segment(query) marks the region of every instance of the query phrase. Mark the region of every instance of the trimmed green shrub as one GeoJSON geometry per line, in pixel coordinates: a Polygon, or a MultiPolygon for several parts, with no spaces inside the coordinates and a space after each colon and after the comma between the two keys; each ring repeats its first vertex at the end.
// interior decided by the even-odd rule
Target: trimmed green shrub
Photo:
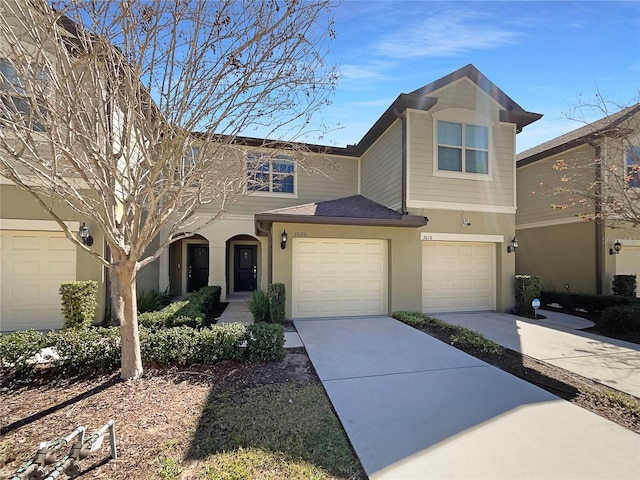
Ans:
{"type": "Polygon", "coordinates": [[[211,363],[217,360],[241,360],[244,354],[242,346],[244,342],[247,328],[245,324],[238,323],[223,324],[215,325],[208,329],[202,329],[199,334],[200,338],[198,351],[194,357],[194,363],[211,363]]]}
{"type": "Polygon", "coordinates": [[[416,328],[428,326],[434,328],[439,332],[444,333],[447,337],[447,342],[451,345],[461,349],[474,349],[486,353],[494,355],[501,355],[504,350],[500,345],[488,339],[481,334],[470,329],[461,326],[449,324],[443,321],[418,312],[397,311],[393,313],[392,317],[400,321],[416,328]]]}
{"type": "Polygon", "coordinates": [[[251,362],[262,361],[279,361],[283,359],[285,355],[284,345],[285,341],[284,330],[282,326],[277,324],[256,323],[248,326],[245,336],[246,342],[245,358],[251,362]]]}
{"type": "Polygon", "coordinates": [[[640,299],[632,297],[626,297],[611,295],[601,295],[551,291],[541,291],[541,302],[545,305],[556,303],[566,309],[573,310],[583,309],[591,313],[603,312],[606,308],[621,305],[640,305],[640,299]]]}
{"type": "Polygon", "coordinates": [[[171,320],[176,316],[177,312],[183,308],[189,302],[187,300],[171,303],[171,304],[159,311],[151,312],[146,312],[138,315],[138,324],[149,328],[161,328],[168,325],[171,320]]]}
{"type": "Polygon", "coordinates": [[[217,286],[206,286],[195,292],[190,293],[184,300],[172,303],[161,310],[152,312],[146,312],[138,315],[138,323],[143,326],[150,328],[178,327],[185,326],[193,328],[202,328],[205,323],[207,312],[212,308],[220,301],[221,287],[217,286]]]}
{"type": "Polygon", "coordinates": [[[274,323],[282,323],[285,319],[285,310],[286,300],[285,285],[281,283],[275,283],[269,285],[267,292],[270,304],[270,320],[274,323]]]}
{"type": "Polygon", "coordinates": [[[635,274],[631,275],[614,275],[612,286],[612,290],[614,295],[618,296],[635,297],[637,288],[637,278],[635,274]]]}
{"type": "Polygon", "coordinates": [[[150,331],[140,331],[141,353],[143,363],[153,363],[159,365],[179,365],[181,366],[193,363],[192,356],[197,349],[199,335],[196,330],[188,327],[177,327],[150,331]]]}
{"type": "Polygon", "coordinates": [[[106,371],[114,369],[120,364],[121,353],[120,348],[120,328],[109,328],[97,327],[79,330],[74,329],[48,333],[45,338],[45,344],[53,348],[59,356],[59,360],[52,362],[53,371],[58,374],[71,375],[81,373],[88,373],[96,371],[106,371]]]}
{"type": "Polygon", "coordinates": [[[601,326],[611,332],[624,334],[629,333],[640,333],[640,306],[632,305],[624,305],[606,308],[602,314],[601,326]]]}
{"type": "Polygon", "coordinates": [[[62,312],[65,319],[64,324],[64,329],[73,328],[86,328],[90,327],[94,319],[97,306],[97,300],[98,282],[91,280],[89,281],[81,281],[65,282],[61,284],[59,291],[62,302],[62,312]]]}
{"type": "Polygon", "coordinates": [[[531,305],[532,300],[536,298],[540,298],[542,283],[540,277],[527,275],[515,275],[515,289],[516,313],[521,315],[534,316],[535,311],[531,305]]]}
{"type": "Polygon", "coordinates": [[[268,294],[262,290],[258,289],[253,291],[247,305],[253,317],[255,323],[268,323],[271,321],[270,312],[270,300],[268,294]]]}
{"type": "Polygon", "coordinates": [[[139,314],[147,312],[158,311],[170,304],[173,295],[167,290],[163,292],[155,289],[150,290],[142,293],[137,297],[137,308],[139,314]]]}
{"type": "Polygon", "coordinates": [[[34,330],[28,330],[5,334],[0,334],[0,377],[7,379],[10,378],[22,378],[27,377],[32,373],[36,366],[35,362],[29,361],[44,347],[44,334],[34,330]]]}
{"type": "Polygon", "coordinates": [[[393,313],[392,317],[402,322],[411,326],[418,326],[426,324],[427,320],[423,314],[414,312],[403,311],[399,311],[393,313]]]}

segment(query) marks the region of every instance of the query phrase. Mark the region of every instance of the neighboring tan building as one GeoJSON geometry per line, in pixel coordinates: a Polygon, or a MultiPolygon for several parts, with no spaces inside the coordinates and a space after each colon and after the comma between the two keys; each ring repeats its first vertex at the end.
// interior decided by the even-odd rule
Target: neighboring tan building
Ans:
{"type": "MultiPolygon", "coordinates": [[[[138,289],[168,289],[183,294],[206,285],[221,285],[224,296],[266,287],[273,281],[286,284],[287,317],[386,315],[398,310],[432,312],[489,310],[508,311],[514,304],[515,255],[507,251],[516,230],[516,186],[515,135],[542,115],[525,111],[472,65],[468,65],[413,92],[399,95],[358,144],[342,148],[309,146],[321,173],[300,172],[284,155],[275,155],[257,175],[250,167],[253,160],[270,152],[251,139],[237,139],[246,152],[248,173],[269,180],[246,195],[233,204],[221,220],[200,230],[197,235],[174,241],[165,253],[139,274],[138,289]]],[[[64,280],[98,279],[104,306],[105,270],[84,252],[72,245],[32,200],[7,182],[0,184],[0,234],[2,241],[2,330],[62,327],[57,289],[64,280]]],[[[103,248],[101,233],[92,228],[95,248],[103,248]]],[[[87,220],[68,213],[74,229],[87,220]]],[[[198,215],[203,221],[216,212],[203,207],[198,215]]]]}
{"type": "MultiPolygon", "coordinates": [[[[543,289],[598,294],[610,294],[613,276],[617,274],[637,274],[640,278],[640,228],[618,220],[615,215],[601,215],[603,208],[598,201],[575,194],[558,192],[558,188],[575,187],[581,189],[597,181],[599,175],[603,180],[603,188],[607,188],[608,167],[617,167],[617,171],[629,174],[629,188],[640,188],[638,173],[633,174],[632,167],[637,164],[640,151],[640,135],[636,130],[640,117],[640,103],[525,151],[517,155],[517,236],[520,246],[516,255],[516,273],[541,276],[543,289]],[[619,253],[614,253],[616,241],[621,247],[619,253]],[[605,159],[600,168],[595,159],[605,159]]],[[[618,174],[618,181],[624,177],[618,174]]]]}

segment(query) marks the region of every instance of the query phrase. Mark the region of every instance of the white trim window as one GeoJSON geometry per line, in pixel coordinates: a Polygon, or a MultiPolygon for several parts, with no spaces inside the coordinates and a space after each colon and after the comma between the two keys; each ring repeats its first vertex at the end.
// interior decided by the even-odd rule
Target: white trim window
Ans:
{"type": "Polygon", "coordinates": [[[490,130],[488,126],[452,122],[450,121],[437,120],[437,171],[489,175],[489,136],[490,130]]]}
{"type": "Polygon", "coordinates": [[[627,153],[626,158],[626,180],[629,187],[640,188],[640,146],[632,146],[627,153]]]}
{"type": "MultiPolygon", "coordinates": [[[[18,116],[22,118],[23,122],[35,131],[42,132],[46,130],[44,125],[47,115],[47,110],[41,103],[41,97],[37,101],[37,109],[32,108],[35,102],[28,92],[28,87],[24,78],[22,78],[12,62],[6,58],[0,58],[0,124],[4,117],[12,122],[17,121],[18,116]]],[[[34,88],[38,89],[38,93],[44,95],[48,94],[49,76],[43,67],[32,66],[35,83],[34,88]]]]}
{"type": "Polygon", "coordinates": [[[296,194],[296,185],[295,164],[291,158],[283,154],[272,155],[256,152],[251,152],[247,154],[247,190],[256,193],[280,194],[290,196],[296,194]]]}

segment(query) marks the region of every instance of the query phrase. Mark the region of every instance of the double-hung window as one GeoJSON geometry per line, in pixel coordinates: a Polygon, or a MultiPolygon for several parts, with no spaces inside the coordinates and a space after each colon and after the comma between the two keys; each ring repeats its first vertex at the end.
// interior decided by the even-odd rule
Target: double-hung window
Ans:
{"type": "MultiPolygon", "coordinates": [[[[46,131],[43,123],[46,119],[47,111],[42,105],[40,99],[36,100],[37,104],[37,111],[32,108],[35,100],[27,93],[28,88],[24,79],[20,75],[13,64],[7,58],[0,58],[0,103],[0,123],[3,118],[15,123],[19,119],[35,131],[46,131]]],[[[42,95],[46,94],[49,78],[45,70],[41,67],[36,66],[32,69],[34,84],[31,89],[42,95]]]]}
{"type": "Polygon", "coordinates": [[[630,187],[640,188],[640,146],[632,146],[627,153],[626,158],[626,181],[630,187]]]}
{"type": "Polygon", "coordinates": [[[489,175],[489,127],[481,125],[468,124],[437,120],[437,171],[454,172],[489,175]]]}
{"type": "Polygon", "coordinates": [[[260,192],[290,194],[295,194],[295,165],[291,158],[284,155],[270,155],[254,152],[247,154],[247,169],[248,175],[247,190],[254,192],[260,192]]]}

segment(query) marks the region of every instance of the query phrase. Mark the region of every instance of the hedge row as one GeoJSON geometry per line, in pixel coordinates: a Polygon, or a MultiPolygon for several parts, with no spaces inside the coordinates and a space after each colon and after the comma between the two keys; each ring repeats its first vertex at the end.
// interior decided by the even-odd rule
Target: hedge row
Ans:
{"type": "Polygon", "coordinates": [[[169,327],[187,326],[193,328],[202,328],[205,324],[206,317],[209,310],[219,303],[221,294],[221,286],[208,286],[188,295],[185,300],[172,303],[161,310],[142,313],[138,315],[138,323],[143,326],[156,329],[160,328],[169,327]]]}
{"type": "MultiPolygon", "coordinates": [[[[181,327],[166,329],[140,329],[142,363],[154,365],[186,365],[210,363],[221,360],[258,361],[278,361],[284,358],[284,330],[280,325],[272,324],[247,325],[232,323],[200,329],[181,327]]],[[[48,366],[46,370],[48,375],[70,375],[114,370],[120,365],[120,332],[118,327],[105,328],[97,327],[83,330],[76,329],[45,333],[34,331],[21,331],[0,336],[0,376],[5,380],[29,378],[41,364],[35,359],[42,356],[42,350],[50,348],[53,356],[43,359],[48,366]]]]}
{"type": "Polygon", "coordinates": [[[605,295],[585,294],[543,290],[541,293],[541,303],[545,305],[556,303],[562,306],[563,308],[572,310],[583,309],[590,313],[603,312],[606,308],[624,305],[640,305],[640,299],[633,297],[625,297],[613,295],[605,295]]]}

